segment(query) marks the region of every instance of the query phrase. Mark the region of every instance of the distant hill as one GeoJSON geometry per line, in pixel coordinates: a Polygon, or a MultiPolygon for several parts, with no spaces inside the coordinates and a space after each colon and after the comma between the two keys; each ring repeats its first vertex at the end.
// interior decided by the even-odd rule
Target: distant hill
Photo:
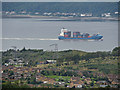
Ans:
{"type": "Polygon", "coordinates": [[[92,13],[96,16],[98,16],[102,14],[103,13],[113,13],[117,11],[118,11],[118,3],[116,2],[4,2],[3,1],[2,6],[3,11],[14,11],[19,12],[23,10],[26,10],[24,11],[35,13],[33,12],[38,12],[42,13],[47,12],[52,12],[52,13],[56,12],[71,13],[92,13]]]}

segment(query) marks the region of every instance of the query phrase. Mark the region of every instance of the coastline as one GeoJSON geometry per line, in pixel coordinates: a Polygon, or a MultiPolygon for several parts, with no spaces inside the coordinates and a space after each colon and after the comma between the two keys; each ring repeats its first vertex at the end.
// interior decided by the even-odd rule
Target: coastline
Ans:
{"type": "Polygon", "coordinates": [[[3,15],[2,18],[35,18],[44,19],[42,20],[46,19],[50,20],[48,19],[53,19],[66,20],[71,20],[72,21],[73,20],[78,21],[76,20],[81,21],[87,21],[85,20],[92,21],[102,21],[100,20],[105,21],[119,21],[120,19],[120,18],[114,17],[73,17],[69,16],[71,17],[57,16],[43,16],[29,15],[3,15]]]}

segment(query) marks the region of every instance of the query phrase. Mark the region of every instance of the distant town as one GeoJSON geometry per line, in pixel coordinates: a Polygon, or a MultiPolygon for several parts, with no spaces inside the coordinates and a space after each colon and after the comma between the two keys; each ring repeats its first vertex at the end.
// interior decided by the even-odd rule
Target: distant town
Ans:
{"type": "Polygon", "coordinates": [[[12,49],[3,52],[3,59],[1,72],[2,74],[2,82],[3,88],[117,88],[119,87],[118,76],[118,68],[117,64],[118,60],[118,56],[117,51],[119,47],[117,49],[117,47],[111,52],[99,52],[91,53],[80,51],[74,50],[60,51],[56,53],[57,52],[51,52],[40,50],[31,49],[27,49],[23,48],[22,50],[18,50],[16,51],[12,49]],[[54,54],[55,56],[59,55],[59,59],[53,59],[54,54]]]}
{"type": "Polygon", "coordinates": [[[34,2],[18,2],[20,3],[15,2],[9,3],[10,2],[5,2],[2,4],[3,10],[3,17],[14,17],[12,18],[21,17],[26,17],[30,18],[33,17],[43,17],[54,18],[71,19],[76,19],[76,20],[84,18],[91,19],[91,18],[95,20],[99,19],[106,20],[118,20],[119,10],[118,12],[118,7],[119,3],[117,2],[106,2],[108,3],[102,2],[87,2],[89,3],[83,2],[66,2],[67,3],[63,2],[38,2],[40,3],[34,2]]]}
{"type": "Polygon", "coordinates": [[[39,12],[31,12],[23,11],[19,12],[11,11],[3,11],[2,17],[5,18],[43,18],[43,20],[45,19],[49,19],[47,20],[52,19],[66,20],[70,20],[75,21],[73,20],[82,21],[80,20],[85,21],[116,21],[120,20],[120,18],[118,18],[118,13],[117,11],[113,13],[104,13],[100,15],[97,16],[92,13],[68,13],[54,12],[56,13],[48,12],[41,13],[39,12]]]}
{"type": "MultiPolygon", "coordinates": [[[[31,15],[42,16],[58,16],[71,17],[95,17],[95,15],[91,13],[68,13],[54,12],[56,13],[48,12],[41,13],[39,12],[31,12],[23,11],[19,12],[13,11],[3,11],[3,15],[29,15],[27,16],[31,15]]],[[[118,12],[117,11],[113,13],[111,13],[107,12],[109,13],[104,13],[98,16],[103,17],[117,17],[118,16],[118,12]]]]}

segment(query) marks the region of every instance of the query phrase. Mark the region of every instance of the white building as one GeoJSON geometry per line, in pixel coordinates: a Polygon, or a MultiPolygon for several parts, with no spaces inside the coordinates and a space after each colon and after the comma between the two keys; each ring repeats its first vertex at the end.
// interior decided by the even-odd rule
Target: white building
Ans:
{"type": "Polygon", "coordinates": [[[35,12],[36,15],[41,14],[39,12],[35,12]]]}
{"type": "Polygon", "coordinates": [[[115,12],[115,14],[118,14],[118,12],[115,12]]]}
{"type": "Polygon", "coordinates": [[[82,17],[87,15],[84,14],[79,15],[82,16],[82,17]]]}
{"type": "Polygon", "coordinates": [[[110,17],[111,15],[111,13],[105,13],[100,16],[104,17],[110,17]]]}

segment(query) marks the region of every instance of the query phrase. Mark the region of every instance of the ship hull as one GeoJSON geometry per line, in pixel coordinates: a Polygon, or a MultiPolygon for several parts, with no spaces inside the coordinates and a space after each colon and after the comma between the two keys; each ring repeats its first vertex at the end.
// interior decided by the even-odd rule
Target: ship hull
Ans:
{"type": "Polygon", "coordinates": [[[97,40],[102,39],[103,36],[95,36],[82,38],[74,37],[70,37],[58,36],[58,39],[61,40],[97,40]]]}

